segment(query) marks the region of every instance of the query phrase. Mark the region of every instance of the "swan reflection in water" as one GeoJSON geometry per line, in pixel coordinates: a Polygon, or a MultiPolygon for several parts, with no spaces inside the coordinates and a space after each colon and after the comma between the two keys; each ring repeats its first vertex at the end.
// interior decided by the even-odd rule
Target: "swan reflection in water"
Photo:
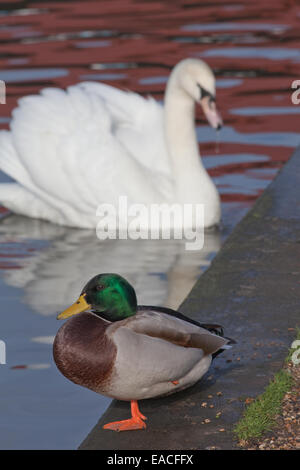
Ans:
{"type": "Polygon", "coordinates": [[[16,263],[9,266],[5,262],[0,270],[3,279],[8,285],[23,289],[24,293],[23,301],[35,312],[44,315],[54,315],[73,302],[88,279],[101,272],[113,272],[121,274],[135,287],[139,304],[160,305],[177,308],[189,292],[200,275],[207,267],[220,248],[221,242],[220,231],[214,230],[205,232],[203,248],[199,251],[186,251],[185,246],[186,240],[98,240],[94,230],[76,229],[54,225],[44,221],[10,214],[0,222],[0,253],[2,260],[16,263]]]}

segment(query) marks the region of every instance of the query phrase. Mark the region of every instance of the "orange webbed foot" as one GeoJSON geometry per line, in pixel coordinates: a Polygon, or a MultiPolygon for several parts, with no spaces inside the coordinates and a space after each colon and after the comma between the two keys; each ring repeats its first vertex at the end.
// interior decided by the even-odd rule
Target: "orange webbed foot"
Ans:
{"type": "Polygon", "coordinates": [[[103,426],[103,429],[107,429],[115,431],[125,431],[136,430],[145,429],[146,425],[143,420],[137,417],[133,418],[131,418],[126,420],[113,422],[107,424],[103,426]]]}
{"type": "Polygon", "coordinates": [[[173,385],[178,385],[179,383],[179,381],[177,380],[175,380],[173,381],[172,382],[173,385]]]}
{"type": "Polygon", "coordinates": [[[136,430],[145,429],[146,425],[143,420],[147,419],[139,410],[137,401],[132,399],[131,404],[131,412],[132,416],[130,419],[119,421],[108,423],[102,427],[106,429],[117,431],[123,431],[136,430]]]}

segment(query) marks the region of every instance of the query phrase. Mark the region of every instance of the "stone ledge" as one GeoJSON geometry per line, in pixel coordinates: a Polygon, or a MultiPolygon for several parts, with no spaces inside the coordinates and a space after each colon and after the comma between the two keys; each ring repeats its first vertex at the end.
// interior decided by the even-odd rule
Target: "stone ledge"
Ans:
{"type": "Polygon", "coordinates": [[[261,393],[273,375],[281,366],[295,334],[294,328],[300,324],[300,173],[300,148],[298,148],[244,219],[240,222],[226,242],[210,267],[199,280],[179,309],[193,319],[223,324],[226,334],[238,342],[235,347],[216,358],[206,376],[193,387],[185,391],[166,398],[146,400],[140,402],[141,411],[149,418],[146,431],[117,433],[101,429],[105,422],[129,418],[130,408],[128,403],[114,401],[78,449],[133,450],[149,449],[154,450],[207,449],[212,447],[219,449],[235,449],[236,444],[232,430],[243,412],[245,397],[255,397],[261,393]],[[202,425],[205,419],[210,421],[202,425]]]}

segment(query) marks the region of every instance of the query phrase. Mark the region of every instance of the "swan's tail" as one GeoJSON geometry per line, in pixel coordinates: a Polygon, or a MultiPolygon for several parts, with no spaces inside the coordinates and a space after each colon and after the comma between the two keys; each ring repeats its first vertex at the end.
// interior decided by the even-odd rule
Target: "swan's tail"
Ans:
{"type": "Polygon", "coordinates": [[[27,172],[20,160],[16,151],[13,145],[12,140],[11,133],[8,131],[0,131],[0,170],[8,175],[15,180],[22,184],[28,182],[29,177],[27,172]]]}
{"type": "Polygon", "coordinates": [[[0,131],[0,170],[1,170],[17,182],[10,183],[0,183],[0,204],[12,211],[18,214],[36,218],[44,218],[52,208],[47,205],[40,199],[36,197],[34,193],[30,191],[31,181],[28,173],[20,160],[12,142],[11,133],[7,131],[0,131]]]}
{"type": "Polygon", "coordinates": [[[6,208],[17,214],[27,216],[27,217],[38,218],[46,220],[60,221],[60,214],[52,207],[39,198],[33,193],[18,183],[0,183],[0,205],[2,205],[6,208]]]}

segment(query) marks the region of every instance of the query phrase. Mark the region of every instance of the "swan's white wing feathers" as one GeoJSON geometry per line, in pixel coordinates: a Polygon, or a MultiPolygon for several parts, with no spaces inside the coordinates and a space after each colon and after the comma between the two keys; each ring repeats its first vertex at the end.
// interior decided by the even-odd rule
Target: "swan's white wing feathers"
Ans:
{"type": "Polygon", "coordinates": [[[102,98],[112,118],[114,134],[119,141],[127,150],[137,160],[148,169],[152,171],[154,169],[159,173],[171,177],[170,164],[164,136],[164,125],[163,108],[157,101],[150,97],[146,99],[136,93],[123,91],[102,83],[90,82],[84,82],[78,85],[88,92],[94,93],[102,98]]]}
{"type": "Polygon", "coordinates": [[[56,209],[58,199],[49,197],[44,191],[35,185],[28,170],[24,165],[12,141],[12,133],[7,131],[0,131],[0,169],[19,182],[17,183],[10,183],[0,184],[0,200],[3,205],[9,209],[19,214],[32,217],[43,218],[50,220],[54,222],[64,224],[65,222],[65,210],[68,209],[63,203],[56,209]]]}
{"type": "MultiPolygon", "coordinates": [[[[87,227],[95,227],[96,208],[102,203],[108,202],[116,206],[119,195],[127,195],[129,203],[158,202],[172,190],[170,180],[166,175],[168,171],[166,154],[163,143],[162,109],[154,100],[146,100],[138,95],[121,91],[105,85],[88,83],[71,86],[65,91],[58,89],[45,89],[38,95],[25,97],[19,100],[19,106],[14,110],[11,125],[11,133],[2,134],[0,138],[5,144],[0,151],[0,167],[45,204],[50,206],[49,214],[60,212],[59,221],[47,216],[47,211],[43,210],[43,214],[49,220],[68,225],[87,227]],[[155,166],[155,159],[161,158],[161,166],[155,166]],[[145,184],[145,169],[147,169],[147,184],[145,184]]],[[[16,212],[24,213],[21,206],[16,212]]]]}
{"type": "MultiPolygon", "coordinates": [[[[90,178],[87,169],[90,163],[97,174],[101,177],[101,160],[98,153],[95,157],[95,152],[89,152],[91,145],[94,151],[97,146],[94,139],[101,140],[101,133],[94,132],[97,122],[104,135],[110,124],[107,113],[101,113],[101,102],[99,107],[90,97],[82,96],[82,92],[70,89],[67,93],[61,90],[53,89],[44,89],[41,95],[22,98],[19,102],[19,107],[14,110],[10,133],[4,131],[0,133],[0,168],[16,180],[25,188],[42,201],[43,211],[39,214],[35,211],[37,217],[44,217],[58,223],[64,223],[68,225],[89,226],[94,218],[97,204],[97,192],[93,191],[93,182],[94,178],[90,178]],[[51,215],[57,212],[61,213],[60,217],[53,219],[51,215]],[[46,209],[48,203],[49,209],[49,218],[46,209]],[[83,218],[88,215],[89,221],[83,218]]],[[[19,213],[26,213],[25,204],[18,196],[10,205],[9,198],[5,197],[7,207],[19,213]],[[16,200],[20,203],[20,208],[16,208],[16,200]]]]}
{"type": "Polygon", "coordinates": [[[20,100],[19,107],[15,109],[11,126],[12,138],[17,152],[23,164],[28,170],[35,185],[46,193],[62,202],[68,203],[77,207],[79,211],[89,210],[91,202],[95,205],[95,194],[90,194],[90,190],[94,185],[84,185],[86,169],[90,163],[96,167],[100,156],[96,159],[94,153],[90,155],[91,148],[94,149],[96,145],[95,141],[105,137],[110,127],[109,117],[103,108],[101,100],[93,100],[91,96],[83,96],[79,89],[75,87],[70,87],[67,92],[55,89],[46,89],[38,96],[27,97],[20,100]]]}

